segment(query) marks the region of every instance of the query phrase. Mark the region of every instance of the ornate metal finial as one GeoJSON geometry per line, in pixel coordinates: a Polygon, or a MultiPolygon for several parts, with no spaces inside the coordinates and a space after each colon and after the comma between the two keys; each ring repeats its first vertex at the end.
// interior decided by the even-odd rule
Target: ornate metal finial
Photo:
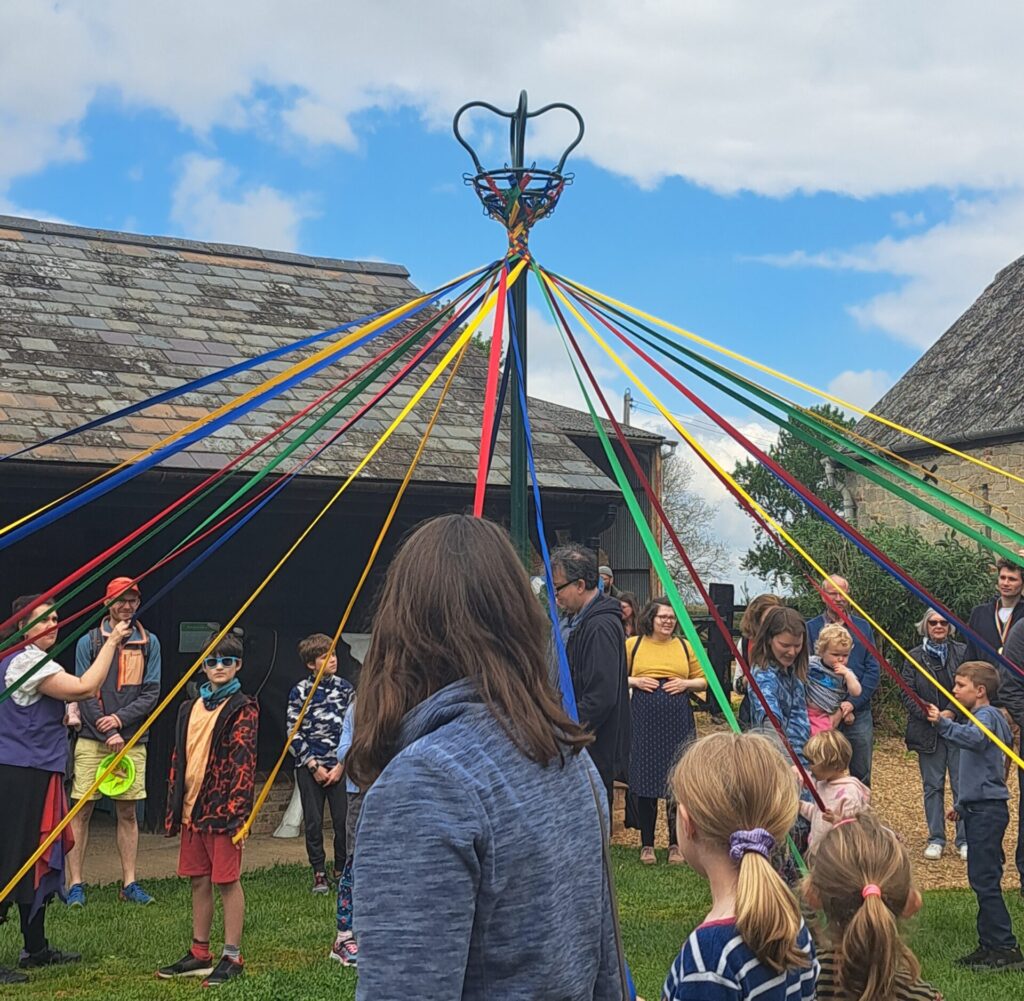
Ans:
{"type": "Polygon", "coordinates": [[[579,112],[569,104],[560,102],[549,104],[532,113],[527,110],[527,92],[522,90],[516,111],[503,111],[486,102],[476,101],[463,105],[454,116],[453,131],[456,138],[469,154],[476,169],[476,174],[464,174],[465,183],[473,187],[483,206],[485,214],[503,224],[508,232],[511,252],[527,259],[529,230],[536,222],[552,213],[565,186],[572,183],[573,174],[563,174],[564,162],[584,137],[584,121],[579,112]],[[571,113],[578,125],[578,134],[565,150],[553,169],[538,168],[535,163],[525,167],[525,141],[527,122],[549,111],[561,109],[571,113]],[[510,121],[510,161],[500,169],[485,170],[476,152],[460,132],[459,123],[463,114],[472,108],[483,108],[510,121]]]}

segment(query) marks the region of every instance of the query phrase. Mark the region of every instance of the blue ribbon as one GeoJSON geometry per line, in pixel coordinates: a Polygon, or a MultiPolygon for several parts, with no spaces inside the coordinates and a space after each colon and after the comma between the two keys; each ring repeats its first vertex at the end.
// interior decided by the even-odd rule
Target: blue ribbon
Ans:
{"type": "Polygon", "coordinates": [[[544,565],[547,596],[552,627],[552,635],[558,659],[560,683],[564,708],[571,719],[578,723],[579,719],[573,685],[564,642],[561,635],[549,551],[545,534],[538,478],[535,463],[531,427],[528,416],[521,357],[515,334],[516,320],[511,294],[509,294],[510,338],[510,347],[514,360],[518,393],[523,417],[527,458],[535,506],[535,518],[541,553],[544,565]]]}

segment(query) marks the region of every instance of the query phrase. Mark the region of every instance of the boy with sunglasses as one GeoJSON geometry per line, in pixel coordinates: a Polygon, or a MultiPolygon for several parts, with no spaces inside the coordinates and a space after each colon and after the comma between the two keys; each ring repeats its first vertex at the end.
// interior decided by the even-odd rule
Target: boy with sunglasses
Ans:
{"type": "Polygon", "coordinates": [[[204,659],[202,667],[208,681],[200,687],[198,698],[184,702],[178,714],[170,773],[166,825],[168,836],[182,832],[177,875],[191,879],[193,924],[192,948],[178,961],[157,971],[158,978],[203,977],[203,986],[218,986],[243,974],[244,968],[240,947],[244,916],[244,896],[240,880],[242,845],[232,842],[252,810],[256,762],[258,706],[255,700],[241,692],[237,674],[242,666],[242,643],[235,635],[224,636],[204,659]],[[210,948],[214,884],[218,888],[223,906],[225,943],[221,959],[215,966],[210,948]]]}

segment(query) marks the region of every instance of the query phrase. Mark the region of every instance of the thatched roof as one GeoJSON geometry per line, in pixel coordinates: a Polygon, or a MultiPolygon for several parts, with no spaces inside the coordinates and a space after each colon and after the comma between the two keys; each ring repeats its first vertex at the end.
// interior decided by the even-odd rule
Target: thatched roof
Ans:
{"type": "MultiPolygon", "coordinates": [[[[874,412],[945,444],[975,445],[990,441],[1024,439],[1024,306],[1024,256],[1001,270],[973,305],[962,315],[872,408],[874,412]]],[[[856,430],[890,449],[906,452],[926,447],[909,437],[866,419],[859,423],[856,430]]]]}
{"type": "MultiPolygon", "coordinates": [[[[391,264],[330,259],[160,237],[148,237],[0,216],[0,453],[6,453],[208,373],[352,319],[392,307],[419,294],[403,267],[391,264]]],[[[312,347],[274,363],[28,455],[35,462],[110,464],[120,462],[312,351],[312,347]]],[[[465,485],[475,480],[487,354],[470,348],[416,475],[416,480],[465,485]]],[[[166,460],[166,466],[195,470],[218,468],[379,350],[378,339],[219,432],[166,460]]],[[[533,421],[536,456],[541,484],[550,489],[618,494],[616,486],[567,436],[590,419],[566,408],[538,403],[533,421]]],[[[347,474],[371,446],[432,365],[417,371],[344,438],[306,468],[309,474],[336,477],[347,474]]],[[[430,411],[436,388],[398,430],[364,473],[367,480],[394,480],[404,474],[430,411]]],[[[501,432],[492,467],[492,483],[508,483],[508,435],[501,432]]],[[[659,439],[637,429],[637,438],[659,439]]]]}

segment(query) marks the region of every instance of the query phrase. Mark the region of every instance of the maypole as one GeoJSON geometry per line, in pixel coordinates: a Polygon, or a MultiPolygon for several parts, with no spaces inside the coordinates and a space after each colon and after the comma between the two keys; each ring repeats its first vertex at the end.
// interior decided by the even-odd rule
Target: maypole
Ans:
{"type": "MultiPolygon", "coordinates": [[[[528,111],[527,91],[522,90],[515,111],[503,111],[486,102],[476,101],[462,105],[453,118],[453,131],[457,140],[470,154],[476,173],[464,175],[464,182],[473,187],[483,205],[485,214],[504,224],[508,235],[508,267],[529,262],[528,232],[534,223],[552,212],[564,187],[572,182],[572,175],[562,174],[566,159],[584,136],[584,123],[581,114],[567,103],[552,103],[532,112],[528,111]],[[557,109],[568,111],[576,120],[579,132],[552,170],[539,169],[534,163],[526,167],[525,142],[528,120],[557,109]],[[463,114],[474,108],[482,108],[509,121],[509,161],[501,168],[486,171],[474,149],[460,132],[459,123],[463,114]]],[[[512,286],[510,297],[509,328],[521,366],[523,394],[511,393],[510,436],[510,533],[514,546],[528,570],[531,553],[528,522],[528,492],[525,399],[528,344],[527,331],[527,283],[521,280],[512,286]]]]}

